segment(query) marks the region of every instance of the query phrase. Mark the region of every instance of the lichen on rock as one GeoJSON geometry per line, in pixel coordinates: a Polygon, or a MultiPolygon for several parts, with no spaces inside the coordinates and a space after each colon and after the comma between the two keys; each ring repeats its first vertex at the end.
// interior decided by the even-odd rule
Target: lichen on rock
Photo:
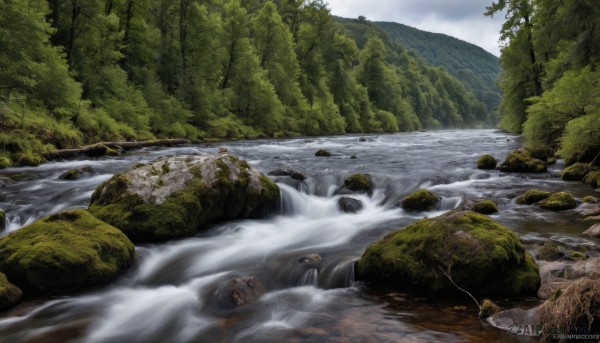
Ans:
{"type": "Polygon", "coordinates": [[[257,217],[261,216],[277,208],[280,200],[279,188],[268,178],[242,160],[228,153],[216,155],[204,154],[162,157],[121,174],[117,174],[97,188],[93,195],[89,210],[97,217],[119,228],[134,242],[160,241],[193,235],[201,231],[205,224],[221,220],[257,217]]]}

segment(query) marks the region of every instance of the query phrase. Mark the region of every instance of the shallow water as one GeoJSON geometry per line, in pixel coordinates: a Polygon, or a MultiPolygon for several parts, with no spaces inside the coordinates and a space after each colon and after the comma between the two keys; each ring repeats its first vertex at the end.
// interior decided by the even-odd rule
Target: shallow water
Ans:
{"type": "Polygon", "coordinates": [[[580,235],[590,225],[567,213],[554,213],[531,206],[515,205],[514,197],[528,189],[567,190],[579,197],[593,194],[593,189],[579,182],[563,182],[559,176],[562,165],[557,164],[544,174],[511,174],[477,170],[474,163],[481,154],[490,153],[500,159],[520,145],[519,138],[492,130],[458,130],[387,135],[367,135],[367,142],[359,142],[359,136],[322,137],[302,139],[245,141],[164,149],[147,149],[112,158],[49,163],[35,168],[5,169],[0,174],[0,207],[6,211],[9,223],[4,235],[44,215],[75,207],[86,207],[96,186],[116,173],[159,156],[203,152],[217,153],[217,147],[225,147],[264,172],[280,169],[293,169],[309,177],[302,183],[286,177],[272,177],[280,186],[282,193],[281,212],[260,220],[244,220],[215,225],[199,236],[160,244],[137,246],[138,264],[127,274],[109,286],[68,296],[27,300],[15,308],[0,315],[0,342],[186,342],[223,341],[242,342],[420,342],[443,341],[451,342],[532,341],[496,329],[477,319],[477,310],[469,299],[449,301],[415,298],[408,295],[370,290],[354,280],[353,263],[367,246],[389,232],[425,216],[435,216],[460,205],[463,201],[490,198],[498,201],[500,213],[492,216],[530,241],[556,240],[566,245],[588,245],[592,250],[597,242],[580,235]],[[238,308],[223,307],[215,298],[218,288],[230,278],[255,275],[268,290],[258,301],[238,308]],[[356,172],[369,173],[377,186],[373,194],[353,196],[363,202],[364,208],[354,215],[338,211],[336,190],[343,182],[344,177],[356,172]],[[428,188],[443,198],[436,210],[425,213],[407,213],[393,206],[402,196],[419,188],[428,188]],[[59,180],[59,175],[68,169],[90,165],[96,173],[75,181],[59,180]],[[322,259],[318,268],[297,262],[307,254],[319,254],[322,259]],[[328,149],[335,155],[327,159],[313,156],[317,149],[328,149]]]}

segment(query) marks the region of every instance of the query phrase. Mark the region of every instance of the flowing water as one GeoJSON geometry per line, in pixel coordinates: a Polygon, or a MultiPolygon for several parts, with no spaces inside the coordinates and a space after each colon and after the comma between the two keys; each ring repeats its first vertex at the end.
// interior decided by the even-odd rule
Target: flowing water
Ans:
{"type": "MultiPolygon", "coordinates": [[[[554,240],[570,246],[586,245],[592,248],[596,242],[580,235],[589,225],[566,213],[554,213],[531,206],[515,205],[514,197],[528,189],[568,190],[578,197],[593,194],[593,190],[579,182],[560,181],[560,162],[544,174],[512,174],[477,170],[474,163],[481,154],[490,153],[500,158],[521,145],[518,138],[493,130],[459,130],[368,136],[363,143],[355,136],[322,137],[309,139],[261,140],[135,151],[118,157],[50,163],[34,168],[5,169],[0,174],[0,207],[6,211],[9,222],[3,236],[43,216],[69,208],[86,207],[95,187],[116,173],[159,156],[205,152],[216,153],[218,147],[225,147],[264,172],[280,169],[292,169],[308,176],[304,182],[285,177],[272,177],[281,187],[282,203],[280,212],[259,220],[241,220],[212,226],[199,236],[160,244],[137,246],[138,263],[131,271],[109,286],[60,297],[27,299],[16,307],[0,315],[0,342],[256,342],[456,342],[527,341],[532,340],[498,330],[477,319],[477,308],[467,299],[448,300],[417,298],[405,294],[370,290],[354,278],[354,264],[366,246],[393,230],[425,216],[436,216],[467,201],[484,198],[497,199],[500,212],[492,217],[513,229],[529,242],[554,240]],[[224,306],[218,300],[219,287],[231,278],[255,276],[264,286],[267,292],[256,301],[241,307],[224,306]],[[363,203],[363,209],[355,214],[345,214],[338,209],[336,191],[345,177],[356,172],[371,174],[376,187],[372,195],[352,195],[363,203]],[[443,198],[436,210],[425,213],[407,213],[393,205],[404,195],[419,188],[428,188],[443,198]],[[85,165],[91,166],[95,173],[74,181],[59,180],[61,172],[85,165]],[[301,258],[316,253],[322,258],[318,264],[300,263],[301,258]],[[328,149],[335,155],[327,159],[313,156],[317,149],[328,149]]],[[[528,306],[526,301],[516,306],[528,306]]]]}

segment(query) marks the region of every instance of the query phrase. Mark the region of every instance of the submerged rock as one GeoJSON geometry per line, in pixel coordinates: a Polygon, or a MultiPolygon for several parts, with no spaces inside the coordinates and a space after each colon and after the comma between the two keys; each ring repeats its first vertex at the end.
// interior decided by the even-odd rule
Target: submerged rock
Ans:
{"type": "Polygon", "coordinates": [[[241,218],[254,218],[267,214],[278,207],[280,198],[279,188],[268,178],[245,162],[230,154],[211,155],[213,154],[185,155],[173,157],[162,157],[121,174],[116,175],[98,187],[92,196],[89,211],[99,218],[119,228],[134,242],[159,241],[194,235],[203,229],[204,225],[211,222],[241,218]]]}
{"type": "Polygon", "coordinates": [[[453,281],[461,287],[475,294],[490,296],[521,296],[535,294],[540,284],[540,278],[537,264],[514,232],[489,218],[470,211],[451,212],[435,218],[420,220],[398,231],[388,234],[380,241],[369,246],[359,260],[357,272],[360,279],[400,290],[411,290],[435,293],[457,293],[456,288],[440,270],[441,268],[452,277],[453,281]]]}
{"type": "Polygon", "coordinates": [[[539,260],[552,261],[562,258],[565,254],[556,243],[552,242],[547,242],[537,249],[539,260]]]}
{"type": "Polygon", "coordinates": [[[5,274],[0,273],[0,311],[3,311],[17,304],[21,299],[23,294],[21,290],[15,285],[9,282],[5,274]]]}
{"type": "Polygon", "coordinates": [[[566,168],[565,168],[561,174],[561,179],[568,181],[579,181],[583,180],[586,174],[590,172],[590,168],[589,164],[580,163],[576,163],[566,168]]]}
{"type": "Polygon", "coordinates": [[[120,275],[133,264],[135,257],[135,247],[123,233],[110,225],[95,218],[85,210],[73,210],[45,217],[0,239],[0,272],[5,273],[10,280],[26,292],[49,294],[71,291],[86,287],[108,283],[120,275]]]}
{"type": "Polygon", "coordinates": [[[438,197],[430,191],[425,189],[421,189],[404,197],[401,201],[401,207],[407,210],[414,211],[426,211],[433,210],[439,201],[438,197]]]}
{"type": "Polygon", "coordinates": [[[498,212],[497,205],[494,201],[490,200],[481,200],[472,205],[472,210],[478,213],[485,214],[491,214],[497,212],[498,212]]]}
{"type": "Polygon", "coordinates": [[[303,181],[307,178],[302,173],[289,169],[278,169],[273,171],[272,171],[267,175],[274,176],[287,176],[295,180],[299,181],[303,181]]]}
{"type": "Polygon", "coordinates": [[[305,256],[298,260],[298,263],[304,264],[308,265],[312,267],[315,267],[319,265],[322,259],[320,255],[316,254],[310,254],[305,256]]]}
{"type": "Polygon", "coordinates": [[[527,191],[516,200],[517,204],[526,204],[530,205],[536,203],[549,197],[552,193],[550,192],[533,189],[527,191]]]}
{"type": "Polygon", "coordinates": [[[370,176],[366,174],[354,174],[349,176],[344,179],[344,186],[349,190],[353,192],[366,193],[371,194],[373,190],[373,184],[370,176]]]}
{"type": "Polygon", "coordinates": [[[89,166],[85,166],[80,168],[75,169],[71,169],[60,175],[59,178],[65,180],[74,180],[78,179],[84,174],[89,173],[93,173],[93,168],[89,166]]]}
{"type": "Polygon", "coordinates": [[[539,206],[545,209],[556,211],[561,211],[571,209],[573,209],[578,206],[575,200],[570,193],[562,192],[558,192],[552,194],[547,198],[536,203],[539,206]]]}
{"type": "Polygon", "coordinates": [[[501,311],[500,307],[495,304],[495,303],[488,299],[485,299],[480,306],[479,318],[482,319],[488,318],[492,315],[501,311]]]}
{"type": "Polygon", "coordinates": [[[546,162],[536,158],[532,156],[530,151],[527,149],[520,149],[512,152],[506,157],[504,161],[497,169],[504,172],[536,173],[541,173],[547,171],[547,166],[546,162]]]}
{"type": "Polygon", "coordinates": [[[362,210],[363,206],[362,202],[359,200],[352,198],[344,196],[338,199],[338,206],[340,210],[346,213],[355,213],[361,210],[362,210]]]}
{"type": "Polygon", "coordinates": [[[245,305],[256,300],[265,293],[266,290],[262,282],[255,276],[245,276],[232,279],[219,287],[216,292],[216,297],[220,305],[226,307],[236,307],[245,305]]]}
{"type": "Polygon", "coordinates": [[[481,156],[477,162],[477,168],[480,169],[495,169],[497,164],[497,160],[491,155],[487,154],[482,156],[481,156]]]}
{"type": "Polygon", "coordinates": [[[315,154],[316,157],[328,157],[333,155],[327,150],[325,149],[319,149],[315,154]]]}

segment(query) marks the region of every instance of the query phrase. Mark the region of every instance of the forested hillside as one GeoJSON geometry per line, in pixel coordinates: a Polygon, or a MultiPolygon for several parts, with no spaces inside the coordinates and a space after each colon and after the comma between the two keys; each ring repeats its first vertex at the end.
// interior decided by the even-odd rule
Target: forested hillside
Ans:
{"type": "Polygon", "coordinates": [[[503,72],[501,83],[503,94],[501,105],[501,127],[513,132],[522,132],[528,145],[532,147],[555,147],[568,164],[576,162],[593,162],[600,166],[600,70],[600,7],[596,1],[509,0],[494,2],[488,8],[487,15],[496,15],[505,10],[507,19],[502,28],[502,38],[506,44],[500,53],[503,72]]]}
{"type": "Polygon", "coordinates": [[[0,2],[0,110],[0,167],[43,162],[39,154],[58,148],[66,148],[103,140],[137,140],[161,137],[183,137],[195,140],[334,134],[349,132],[395,132],[425,128],[482,126],[490,123],[485,106],[457,80],[440,68],[434,68],[417,59],[368,23],[341,25],[335,22],[324,2],[303,0],[208,0],[13,0],[0,2]]]}
{"type": "Polygon", "coordinates": [[[378,26],[385,30],[391,37],[402,45],[415,51],[433,65],[442,66],[449,72],[464,83],[468,90],[472,91],[480,101],[486,104],[489,111],[495,110],[500,102],[501,93],[497,83],[501,70],[498,58],[480,47],[444,34],[427,32],[401,24],[392,22],[373,22],[378,26]]]}

